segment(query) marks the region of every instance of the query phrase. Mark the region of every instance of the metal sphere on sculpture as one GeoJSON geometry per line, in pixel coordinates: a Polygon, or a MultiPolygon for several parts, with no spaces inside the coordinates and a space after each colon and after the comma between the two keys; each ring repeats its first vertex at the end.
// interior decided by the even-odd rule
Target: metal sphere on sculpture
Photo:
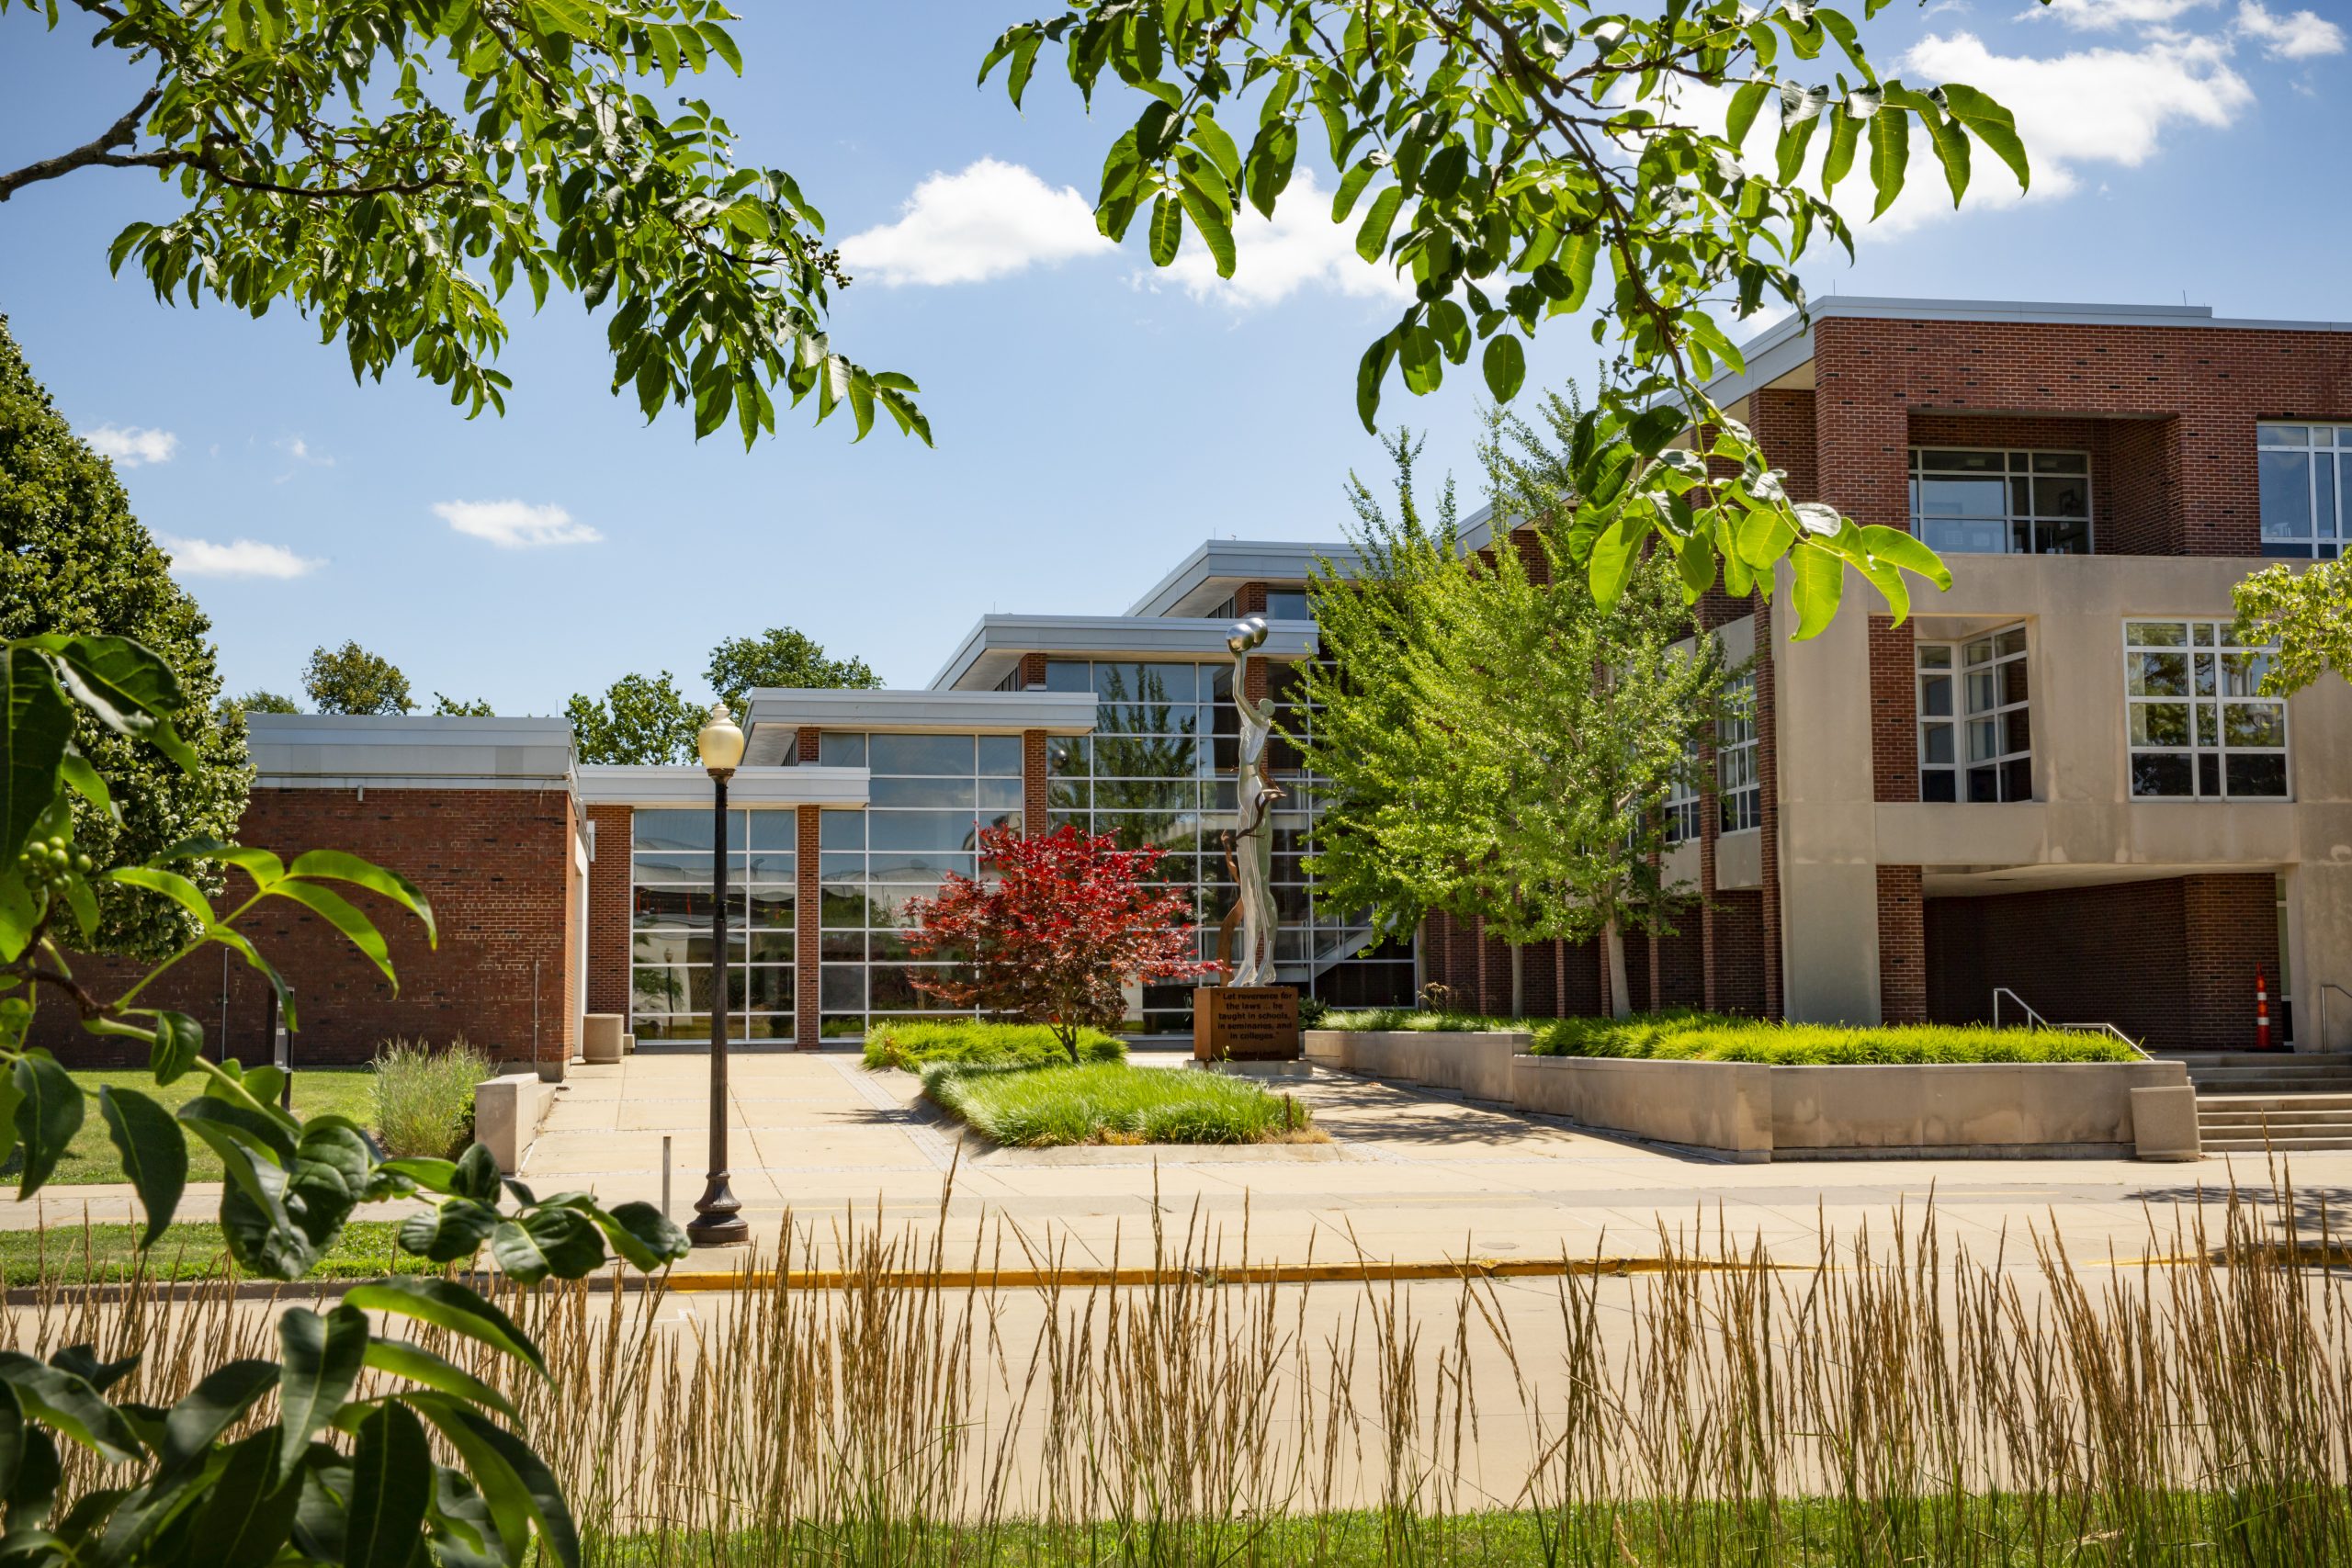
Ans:
{"type": "Polygon", "coordinates": [[[1238,657],[1264,645],[1269,637],[1269,628],[1263,616],[1252,614],[1242,617],[1235,622],[1227,641],[1227,650],[1238,657]]]}

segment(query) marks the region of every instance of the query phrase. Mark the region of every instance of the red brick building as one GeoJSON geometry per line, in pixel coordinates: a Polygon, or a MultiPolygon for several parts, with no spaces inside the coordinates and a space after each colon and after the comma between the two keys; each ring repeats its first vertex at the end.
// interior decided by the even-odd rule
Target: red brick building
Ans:
{"type": "MultiPolygon", "coordinates": [[[[1766,333],[1713,395],[1757,433],[1795,496],[1922,535],[1953,568],[1954,584],[1896,626],[1858,578],[1827,632],[1797,644],[1785,574],[1769,595],[1702,600],[1698,626],[1752,669],[1752,702],[1701,750],[1708,788],[1675,807],[1683,831],[1667,870],[1693,897],[1674,935],[1632,943],[1627,974],[1634,1007],[1700,1006],[1795,1020],[1863,1021],[2041,1017],[2112,1023],[2159,1048],[2249,1047],[2256,974],[2267,980],[2281,1034],[2307,1051],[2352,1042],[2352,688],[2331,680],[2283,704],[2258,695],[2261,653],[2230,642],[2231,586],[2266,558],[2330,558],[2352,540],[2352,333],[2331,324],[2224,321],[2193,309],[1961,304],[1843,299],[1766,333]],[[2321,1040],[2323,993],[2339,1003],[2321,1040]]],[[[1217,832],[1232,807],[1230,619],[1262,613],[1272,635],[1246,678],[1278,706],[1316,641],[1303,585],[1337,546],[1210,540],[1120,616],[987,615],[922,691],[755,693],[729,824],[730,1008],[744,1040],[808,1047],[931,1007],[902,937],[905,900],[974,865],[979,829],[1075,823],[1167,848],[1166,871],[1212,927],[1233,901],[1217,832]]],[[[697,769],[577,767],[560,720],[254,716],[257,777],[243,838],[280,852],[344,847],[402,871],[426,889],[442,919],[438,951],[386,909],[402,983],[397,997],[307,910],[273,908],[253,932],[299,987],[304,1059],[361,1059],[390,1036],[468,1037],[518,1062],[573,1049],[584,1013],[625,1014],[640,1041],[707,1039],[712,991],[710,784],[697,769]]],[[[1429,980],[1484,1012],[1595,1013],[1612,1004],[1597,951],[1555,943],[1511,952],[1476,930],[1435,919],[1411,948],[1366,948],[1364,929],[1317,905],[1302,857],[1312,789],[1296,788],[1274,823],[1282,977],[1337,1005],[1407,1002],[1429,980]]],[[[250,1057],[266,1053],[263,991],[243,969],[189,969],[160,989],[250,1057]]],[[[1157,1032],[1190,1029],[1187,988],[1136,987],[1130,1025],[1157,1032]]]]}

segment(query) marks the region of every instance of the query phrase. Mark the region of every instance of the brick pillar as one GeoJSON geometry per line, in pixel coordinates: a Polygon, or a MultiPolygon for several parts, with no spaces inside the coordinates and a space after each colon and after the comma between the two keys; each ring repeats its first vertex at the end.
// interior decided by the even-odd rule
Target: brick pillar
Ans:
{"type": "Polygon", "coordinates": [[[814,728],[804,727],[797,732],[797,743],[799,761],[804,764],[817,763],[820,759],[820,732],[814,728]]]}
{"type": "Polygon", "coordinates": [[[1046,678],[1046,655],[1042,652],[1031,652],[1021,655],[1020,667],[1021,684],[1024,689],[1044,687],[1046,678]]]}
{"type": "Polygon", "coordinates": [[[1776,634],[1770,595],[1767,594],[1758,608],[1755,680],[1757,757],[1759,784],[1760,869],[1763,940],[1765,1017],[1783,1019],[1781,887],[1778,835],[1776,687],[1774,653],[1776,634]]]}
{"type": "Polygon", "coordinates": [[[2257,968],[2266,976],[2271,997],[2274,1045],[2285,1038],[2278,1014],[2278,964],[2275,876],[2265,872],[2193,875],[2183,878],[2183,919],[2187,979],[2186,1031],[2189,1048],[2203,1050],[2246,1050],[2256,1045],[2255,978],[2257,968]]]}
{"type": "Polygon", "coordinates": [[[585,809],[588,821],[594,830],[594,857],[590,863],[588,896],[587,1012],[628,1014],[630,999],[631,870],[630,866],[632,808],[627,806],[592,805],[585,809]]]}
{"type": "MultiPolygon", "coordinates": [[[[1869,671],[1874,802],[1917,802],[1919,794],[1917,656],[1914,622],[1896,624],[1888,615],[1869,616],[1869,671]]],[[[1953,671],[1955,705],[1959,671],[1953,671]]]]}
{"type": "MultiPolygon", "coordinates": [[[[1654,1013],[1662,1009],[1662,985],[1659,939],[1654,927],[1647,932],[1646,970],[1646,988],[1648,996],[1648,1010],[1654,1013]]],[[[1662,855],[1654,851],[1649,859],[1654,880],[1662,878],[1662,855]]]]}
{"type": "MultiPolygon", "coordinates": [[[[812,806],[797,808],[797,857],[795,1028],[797,1049],[816,1050],[821,1045],[820,1017],[820,808],[812,806]]],[[[809,732],[804,731],[804,739],[813,739],[809,732]]]]}
{"type": "Polygon", "coordinates": [[[1889,1024],[1926,1022],[1928,1017],[1922,874],[1920,866],[1880,864],[1876,868],[1881,1021],[1889,1024]]]}
{"type": "Polygon", "coordinates": [[[1023,836],[1041,836],[1048,830],[1048,786],[1049,770],[1047,735],[1043,729],[1030,729],[1023,731],[1023,836]]]}
{"type": "Polygon", "coordinates": [[[1246,581],[1238,586],[1234,596],[1235,615],[1265,614],[1267,603],[1267,585],[1262,581],[1246,581]]]}

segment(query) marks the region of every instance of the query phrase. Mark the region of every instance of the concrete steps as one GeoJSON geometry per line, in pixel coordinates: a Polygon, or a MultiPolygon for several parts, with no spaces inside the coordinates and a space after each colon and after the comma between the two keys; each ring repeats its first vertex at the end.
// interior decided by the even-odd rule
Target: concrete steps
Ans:
{"type": "Polygon", "coordinates": [[[2208,1153],[2352,1149],[2352,1059],[2341,1054],[2156,1053],[2163,1059],[2182,1061],[2197,1091],[2200,1142],[2208,1153]]]}

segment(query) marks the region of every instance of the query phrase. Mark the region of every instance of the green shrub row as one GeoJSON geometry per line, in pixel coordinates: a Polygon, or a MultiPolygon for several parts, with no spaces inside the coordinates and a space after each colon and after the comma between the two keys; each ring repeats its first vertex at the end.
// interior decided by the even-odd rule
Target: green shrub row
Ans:
{"type": "Polygon", "coordinates": [[[1464,1014],[1377,1010],[1330,1015],[1327,1028],[1452,1032],[1515,1030],[1532,1032],[1536,1055],[1730,1061],[1794,1066],[2112,1062],[2137,1059],[2134,1049],[2110,1035],[2057,1029],[1925,1024],[1852,1027],[1787,1023],[1680,1010],[1634,1015],[1628,1019],[1584,1018],[1518,1020],[1464,1014]]]}
{"type": "Polygon", "coordinates": [[[1264,1142],[1307,1130],[1312,1121],[1305,1107],[1268,1093],[1256,1084],[1215,1073],[1181,1069],[1138,1068],[1108,1061],[1052,1071],[943,1062],[923,1068],[924,1092],[942,1107],[1001,1145],[1036,1147],[1102,1143],[1243,1144],[1264,1142]]]}
{"type": "MultiPolygon", "coordinates": [[[[1069,1055],[1048,1027],[1041,1024],[1024,1024],[965,1019],[935,1021],[890,1021],[875,1023],[866,1032],[863,1061],[869,1069],[895,1067],[914,1071],[933,1063],[1034,1066],[1068,1065],[1069,1055]]],[[[1124,1062],[1127,1047],[1120,1039],[1095,1030],[1080,1031],[1079,1051],[1082,1062],[1124,1062]]]]}

